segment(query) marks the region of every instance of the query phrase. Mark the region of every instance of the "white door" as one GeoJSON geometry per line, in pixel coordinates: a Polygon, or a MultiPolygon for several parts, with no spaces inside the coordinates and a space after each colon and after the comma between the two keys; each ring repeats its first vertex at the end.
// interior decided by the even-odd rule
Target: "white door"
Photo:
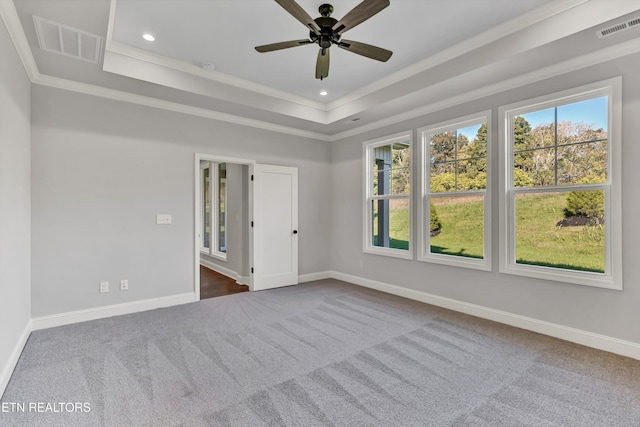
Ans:
{"type": "Polygon", "coordinates": [[[251,171],[252,177],[251,185],[252,191],[252,248],[251,287],[253,291],[293,285],[298,283],[298,184],[297,168],[278,166],[254,164],[251,171]]]}

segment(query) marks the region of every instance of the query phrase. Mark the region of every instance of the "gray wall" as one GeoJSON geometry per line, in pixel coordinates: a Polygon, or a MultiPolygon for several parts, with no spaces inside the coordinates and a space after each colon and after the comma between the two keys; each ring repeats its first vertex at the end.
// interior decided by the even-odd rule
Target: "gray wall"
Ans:
{"type": "Polygon", "coordinates": [[[227,163],[227,260],[222,260],[202,254],[201,259],[209,263],[215,264],[234,273],[238,276],[248,277],[249,261],[249,234],[248,225],[249,211],[248,166],[239,164],[227,163]]]}
{"type": "MultiPolygon", "coordinates": [[[[640,264],[637,259],[640,254],[640,224],[637,220],[640,204],[638,185],[640,181],[640,80],[638,73],[639,54],[554,78],[477,101],[337,142],[332,145],[332,170],[328,176],[332,178],[332,268],[339,272],[358,276],[550,322],[640,343],[640,264]],[[363,183],[363,141],[432,124],[489,109],[493,111],[493,165],[497,165],[498,145],[497,135],[499,106],[609,78],[623,75],[623,189],[623,235],[624,291],[617,291],[532,279],[498,273],[498,186],[493,187],[492,259],[493,272],[486,272],[367,254],[362,253],[363,183]]],[[[492,177],[494,183],[498,183],[498,169],[494,166],[492,177]]]]}
{"type": "Polygon", "coordinates": [[[0,62],[0,396],[11,372],[7,370],[11,361],[12,353],[17,349],[21,338],[29,325],[31,315],[30,304],[30,253],[31,249],[30,218],[30,190],[31,186],[30,169],[30,83],[4,25],[0,19],[0,51],[2,55],[0,62]]]}
{"type": "Polygon", "coordinates": [[[32,311],[34,317],[191,292],[194,284],[194,152],[251,159],[261,163],[299,167],[299,213],[300,219],[299,274],[312,273],[329,270],[329,218],[331,210],[330,189],[326,182],[330,156],[328,143],[220,122],[38,86],[33,87],[32,118],[32,202],[33,226],[32,311]],[[173,225],[156,226],[155,215],[159,213],[173,214],[173,225]],[[111,293],[98,294],[98,283],[105,280],[111,283],[111,293]],[[116,285],[120,279],[129,279],[129,292],[119,292],[116,285]]]}

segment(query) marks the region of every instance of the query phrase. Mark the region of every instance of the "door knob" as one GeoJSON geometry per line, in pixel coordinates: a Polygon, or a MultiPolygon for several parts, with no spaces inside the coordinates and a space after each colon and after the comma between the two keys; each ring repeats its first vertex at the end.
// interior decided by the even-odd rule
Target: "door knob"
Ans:
{"type": "Polygon", "coordinates": [[[293,234],[298,234],[298,231],[297,230],[293,230],[293,234]]]}

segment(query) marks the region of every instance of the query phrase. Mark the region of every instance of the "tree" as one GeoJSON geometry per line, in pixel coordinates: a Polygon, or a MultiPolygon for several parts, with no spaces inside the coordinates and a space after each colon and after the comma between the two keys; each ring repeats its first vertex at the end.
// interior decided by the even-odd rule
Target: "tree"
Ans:
{"type": "Polygon", "coordinates": [[[486,188],[486,166],[487,144],[487,124],[482,124],[478,130],[476,136],[472,142],[468,143],[460,153],[459,158],[464,158],[468,159],[465,166],[464,171],[469,179],[475,182],[474,186],[480,188],[486,188]],[[478,175],[484,172],[485,182],[484,186],[478,187],[478,175]]]}
{"type": "Polygon", "coordinates": [[[391,186],[392,194],[408,194],[410,190],[410,166],[411,154],[408,146],[398,144],[394,144],[392,151],[392,171],[391,186]]]}
{"type": "Polygon", "coordinates": [[[514,159],[514,168],[519,169],[528,174],[532,172],[533,167],[532,152],[530,151],[520,152],[531,148],[531,144],[532,140],[531,135],[531,127],[527,120],[524,117],[518,116],[514,120],[514,159]]]}
{"type": "Polygon", "coordinates": [[[446,172],[447,167],[449,164],[444,162],[452,161],[455,159],[456,141],[456,132],[445,132],[443,133],[432,136],[430,142],[430,158],[432,166],[432,174],[437,174],[446,172]]]}

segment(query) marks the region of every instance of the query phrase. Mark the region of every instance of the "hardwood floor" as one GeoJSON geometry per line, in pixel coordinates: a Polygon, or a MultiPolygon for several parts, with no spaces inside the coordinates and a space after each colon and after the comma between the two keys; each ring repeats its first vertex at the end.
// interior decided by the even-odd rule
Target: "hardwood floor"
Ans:
{"type": "Polygon", "coordinates": [[[248,286],[237,284],[235,280],[223,275],[203,266],[200,266],[200,299],[204,299],[221,296],[244,292],[249,290],[248,286]]]}

